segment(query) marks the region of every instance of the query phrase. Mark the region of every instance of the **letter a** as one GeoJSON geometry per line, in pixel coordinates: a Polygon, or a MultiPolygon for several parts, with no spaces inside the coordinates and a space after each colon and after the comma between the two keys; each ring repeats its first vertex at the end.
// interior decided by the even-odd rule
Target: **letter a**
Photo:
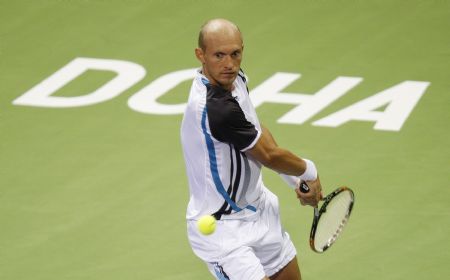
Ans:
{"type": "Polygon", "coordinates": [[[409,81],[405,81],[397,85],[387,89],[377,94],[360,101],[350,106],[312,123],[316,126],[323,126],[336,127],[352,120],[369,121],[375,121],[374,130],[399,131],[419,100],[429,85],[429,82],[409,81]],[[383,112],[375,111],[375,109],[388,105],[383,112]]]}

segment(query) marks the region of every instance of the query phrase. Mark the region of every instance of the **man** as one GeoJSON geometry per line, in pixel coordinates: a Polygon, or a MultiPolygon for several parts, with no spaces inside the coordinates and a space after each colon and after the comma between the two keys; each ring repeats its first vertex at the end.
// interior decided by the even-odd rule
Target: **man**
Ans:
{"type": "Polygon", "coordinates": [[[202,26],[195,54],[202,66],[192,84],[188,103],[181,127],[181,138],[190,190],[190,199],[187,211],[188,237],[194,253],[206,263],[211,273],[219,279],[227,279],[258,280],[263,279],[292,280],[301,279],[294,246],[288,234],[281,228],[277,197],[264,186],[261,176],[261,167],[265,166],[279,173],[292,182],[301,203],[313,206],[317,204],[322,195],[320,182],[313,161],[301,159],[285,149],[278,147],[270,132],[261,125],[249,98],[247,86],[247,78],[240,68],[244,47],[241,33],[235,23],[222,19],[212,19],[202,26]],[[204,215],[213,215],[217,220],[216,230],[212,235],[204,236],[196,229],[196,221],[204,215]],[[311,189],[308,193],[301,193],[298,189],[299,180],[305,181],[311,189]]]}

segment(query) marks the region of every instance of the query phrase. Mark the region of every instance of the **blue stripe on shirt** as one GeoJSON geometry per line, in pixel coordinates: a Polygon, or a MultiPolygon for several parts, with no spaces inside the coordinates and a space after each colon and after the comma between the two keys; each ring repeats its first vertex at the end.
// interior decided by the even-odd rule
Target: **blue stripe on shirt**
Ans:
{"type": "Polygon", "coordinates": [[[204,134],[208,150],[210,164],[210,168],[213,179],[215,185],[217,190],[223,197],[232,208],[234,210],[238,212],[243,209],[239,208],[231,198],[225,189],[220,179],[217,167],[217,162],[215,152],[214,144],[211,136],[207,133],[206,124],[207,109],[205,107],[202,114],[202,119],[201,123],[203,134],[204,134]]]}

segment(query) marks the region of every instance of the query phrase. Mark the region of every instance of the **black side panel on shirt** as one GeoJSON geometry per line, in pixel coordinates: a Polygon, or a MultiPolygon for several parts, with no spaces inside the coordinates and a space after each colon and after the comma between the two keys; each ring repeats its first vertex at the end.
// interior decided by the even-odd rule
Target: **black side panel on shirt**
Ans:
{"type": "MultiPolygon", "coordinates": [[[[230,177],[229,179],[230,183],[227,190],[228,195],[231,197],[232,201],[236,202],[236,196],[240,181],[241,173],[241,161],[240,157],[235,149],[230,144],[229,146],[230,168],[230,177]],[[233,153],[237,154],[236,155],[236,176],[233,182],[234,172],[234,166],[233,153]]],[[[220,209],[213,214],[217,221],[221,219],[222,215],[229,215],[232,211],[231,207],[226,200],[224,202],[220,209]]]]}
{"type": "Polygon", "coordinates": [[[232,144],[236,149],[241,150],[249,146],[255,139],[258,133],[254,125],[245,118],[245,115],[237,101],[233,97],[230,92],[220,87],[208,85],[207,100],[206,104],[209,126],[213,137],[222,142],[232,144]]]}
{"type": "MultiPolygon", "coordinates": [[[[231,161],[230,164],[230,183],[228,187],[227,192],[233,202],[236,202],[236,198],[240,183],[241,178],[241,174],[242,164],[241,156],[245,156],[245,154],[233,148],[232,145],[229,145],[229,156],[231,161]],[[234,163],[233,158],[235,157],[236,161],[236,174],[233,181],[234,167],[234,163]],[[234,153],[234,157],[233,156],[234,153]]],[[[222,215],[228,215],[232,213],[232,208],[226,200],[220,209],[213,214],[212,215],[217,219],[215,220],[220,220],[222,215]]]]}

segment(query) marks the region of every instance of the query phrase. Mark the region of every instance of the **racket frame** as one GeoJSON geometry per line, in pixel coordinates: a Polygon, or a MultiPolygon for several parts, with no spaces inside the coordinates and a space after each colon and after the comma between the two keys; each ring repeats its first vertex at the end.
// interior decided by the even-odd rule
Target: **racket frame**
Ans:
{"type": "MultiPolygon", "coordinates": [[[[351,194],[351,201],[346,214],[344,218],[345,222],[342,227],[344,227],[347,223],[353,208],[355,199],[353,191],[349,187],[343,186],[338,188],[321,200],[323,201],[323,203],[319,210],[318,206],[314,208],[314,216],[311,228],[309,243],[312,250],[318,253],[323,253],[337,240],[337,236],[334,241],[324,247],[322,251],[318,250],[317,249],[314,244],[316,231],[321,215],[326,212],[328,204],[330,203],[332,199],[342,192],[347,191],[351,194]]],[[[300,187],[302,192],[308,192],[309,188],[303,181],[300,187]]]]}

